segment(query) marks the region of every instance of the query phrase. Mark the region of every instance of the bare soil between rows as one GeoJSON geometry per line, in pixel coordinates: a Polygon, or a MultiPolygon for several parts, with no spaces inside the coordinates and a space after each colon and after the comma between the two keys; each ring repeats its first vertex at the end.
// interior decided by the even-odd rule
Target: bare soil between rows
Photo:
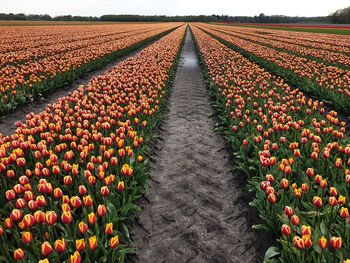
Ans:
{"type": "Polygon", "coordinates": [[[55,103],[58,99],[68,95],[71,93],[81,85],[87,85],[90,81],[92,79],[98,76],[103,75],[110,71],[114,67],[131,57],[134,56],[143,49],[149,46],[157,40],[156,39],[127,54],[122,56],[100,68],[87,73],[80,77],[70,84],[57,89],[41,98],[30,103],[21,106],[12,112],[0,117],[0,132],[5,136],[10,135],[14,133],[16,129],[15,124],[18,121],[24,122],[27,115],[32,112],[36,114],[40,113],[47,108],[48,104],[55,103]]]}
{"type": "Polygon", "coordinates": [[[188,29],[178,66],[164,121],[158,132],[160,138],[153,150],[151,161],[151,167],[148,193],[141,201],[142,211],[137,214],[131,226],[131,237],[136,250],[136,254],[128,258],[128,262],[241,262],[262,262],[265,251],[272,243],[270,238],[264,233],[253,230],[251,226],[259,221],[255,211],[247,205],[252,198],[245,189],[246,179],[244,175],[232,171],[233,163],[232,155],[222,135],[214,132],[215,120],[208,95],[192,37],[188,29]]]}

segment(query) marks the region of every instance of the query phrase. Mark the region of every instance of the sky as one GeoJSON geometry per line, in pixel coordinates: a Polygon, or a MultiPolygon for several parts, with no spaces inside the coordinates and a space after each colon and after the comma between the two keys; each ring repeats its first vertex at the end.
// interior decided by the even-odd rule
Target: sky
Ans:
{"type": "Polygon", "coordinates": [[[273,15],[277,14],[295,16],[324,16],[339,9],[344,8],[350,5],[350,0],[291,0],[287,1],[281,0],[185,0],[0,0],[0,13],[48,14],[52,16],[65,15],[100,16],[104,14],[129,14],[152,15],[197,15],[202,14],[206,15],[219,14],[223,14],[235,16],[253,16],[262,13],[266,15],[273,15]]]}

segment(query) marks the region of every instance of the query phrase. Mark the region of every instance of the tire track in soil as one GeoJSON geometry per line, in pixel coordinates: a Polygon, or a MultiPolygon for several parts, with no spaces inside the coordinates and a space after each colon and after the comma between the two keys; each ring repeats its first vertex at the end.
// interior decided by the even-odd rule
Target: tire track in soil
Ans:
{"type": "Polygon", "coordinates": [[[49,104],[55,103],[58,99],[68,95],[71,93],[81,85],[87,85],[90,81],[92,79],[100,75],[103,75],[110,71],[111,69],[129,58],[136,55],[140,51],[149,46],[158,40],[158,38],[132,51],[125,55],[123,55],[102,67],[102,68],[93,70],[87,73],[75,80],[70,84],[64,86],[53,91],[41,98],[37,99],[30,103],[23,105],[11,112],[4,116],[0,116],[0,132],[5,136],[10,135],[14,133],[16,129],[15,123],[18,121],[25,122],[25,118],[29,113],[33,112],[37,114],[46,109],[49,104]]]}
{"type": "Polygon", "coordinates": [[[149,185],[149,192],[146,197],[141,200],[143,211],[137,214],[135,219],[131,226],[131,236],[137,253],[128,258],[128,262],[236,262],[261,262],[266,249],[271,243],[265,234],[254,232],[251,226],[256,220],[257,216],[254,209],[247,207],[251,197],[244,189],[246,181],[244,176],[238,173],[232,173],[231,169],[233,160],[222,136],[214,132],[215,119],[210,117],[213,113],[191,35],[187,29],[185,42],[181,54],[164,122],[159,130],[160,146],[156,147],[156,160],[151,162],[151,167],[149,185]]]}

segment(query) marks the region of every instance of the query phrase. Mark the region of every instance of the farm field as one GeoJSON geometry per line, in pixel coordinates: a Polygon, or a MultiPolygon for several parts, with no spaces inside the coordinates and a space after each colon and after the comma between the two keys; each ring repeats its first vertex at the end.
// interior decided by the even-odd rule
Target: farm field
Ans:
{"type": "Polygon", "coordinates": [[[40,23],[36,25],[20,23],[0,26],[0,194],[0,262],[245,262],[332,262],[350,262],[350,133],[350,35],[279,30],[271,27],[230,26],[211,23],[40,23]]]}

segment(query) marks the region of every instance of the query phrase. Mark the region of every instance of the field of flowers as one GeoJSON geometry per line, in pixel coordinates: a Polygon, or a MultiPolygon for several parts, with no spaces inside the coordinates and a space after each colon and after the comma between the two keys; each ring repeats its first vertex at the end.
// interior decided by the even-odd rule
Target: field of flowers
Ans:
{"type": "MultiPolygon", "coordinates": [[[[131,252],[129,233],[126,226],[131,212],[140,210],[135,201],[140,197],[147,178],[147,162],[144,158],[152,132],[160,116],[160,110],[163,106],[167,92],[171,75],[174,69],[185,32],[185,26],[181,26],[156,42],[114,68],[107,74],[92,79],[88,85],[80,87],[70,95],[59,99],[57,103],[48,106],[46,110],[37,115],[31,114],[27,116],[25,123],[17,123],[18,128],[13,135],[0,138],[0,170],[2,174],[0,191],[5,197],[0,199],[0,235],[1,245],[0,262],[10,262],[16,261],[31,262],[123,262],[126,255],[131,252]]],[[[155,24],[153,30],[134,29],[137,34],[131,33],[114,47],[131,44],[174,27],[174,25],[155,24]]],[[[110,34],[111,29],[107,26],[104,34],[110,34]]],[[[106,52],[104,47],[95,52],[106,52]]],[[[89,37],[96,33],[90,32],[89,37]]]]}
{"type": "MultiPolygon", "coordinates": [[[[275,234],[282,249],[273,247],[268,250],[265,258],[267,262],[273,262],[275,255],[283,262],[342,262],[350,258],[349,210],[350,160],[350,138],[345,133],[345,123],[340,121],[335,111],[326,112],[322,101],[308,99],[299,89],[293,89],[281,78],[271,74],[201,30],[204,26],[200,25],[191,26],[206,73],[210,91],[215,103],[225,135],[235,151],[235,155],[239,163],[238,168],[249,176],[249,190],[255,193],[255,199],[249,204],[258,210],[262,223],[254,227],[258,229],[263,229],[275,234]]],[[[205,26],[205,30],[210,30],[205,26]]]]}
{"type": "Polygon", "coordinates": [[[338,35],[334,36],[321,36],[315,40],[314,34],[300,33],[291,34],[290,38],[297,34],[301,34],[300,39],[304,44],[290,43],[280,41],[270,36],[268,31],[258,31],[258,36],[250,34],[251,29],[241,29],[242,33],[236,33],[234,27],[201,24],[200,27],[230,46],[250,59],[271,72],[282,77],[287,81],[315,98],[322,99],[337,110],[349,115],[350,111],[348,102],[350,95],[350,88],[349,55],[348,50],[350,41],[350,37],[338,35]],[[307,45],[305,38],[310,42],[326,44],[326,48],[332,45],[335,49],[339,47],[335,52],[328,49],[322,49],[321,45],[317,46],[317,49],[307,45]],[[329,65],[334,62],[336,62],[336,65],[329,65]]]}
{"type": "Polygon", "coordinates": [[[160,23],[154,24],[89,25],[67,26],[18,26],[0,27],[0,83],[0,116],[21,104],[32,101],[53,90],[72,81],[76,78],[91,70],[102,66],[116,58],[167,33],[181,24],[171,24],[160,23]]]}

